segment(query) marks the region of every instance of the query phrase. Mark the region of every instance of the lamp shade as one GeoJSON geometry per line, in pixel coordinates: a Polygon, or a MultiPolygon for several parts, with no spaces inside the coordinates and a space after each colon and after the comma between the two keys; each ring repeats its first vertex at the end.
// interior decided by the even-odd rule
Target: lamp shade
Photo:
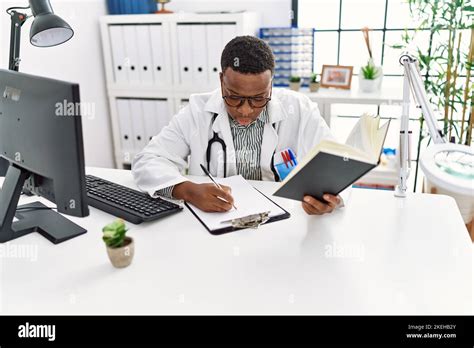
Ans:
{"type": "Polygon", "coordinates": [[[48,0],[30,0],[29,3],[35,18],[31,26],[30,33],[30,41],[32,45],[40,47],[49,47],[59,45],[71,39],[74,34],[74,32],[67,22],[66,22],[61,18],[53,13],[53,10],[48,0]]]}

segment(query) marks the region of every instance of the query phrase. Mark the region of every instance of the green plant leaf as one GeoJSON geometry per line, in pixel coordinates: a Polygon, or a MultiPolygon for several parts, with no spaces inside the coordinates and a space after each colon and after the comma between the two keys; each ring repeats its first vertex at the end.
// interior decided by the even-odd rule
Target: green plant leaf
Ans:
{"type": "Polygon", "coordinates": [[[106,245],[113,248],[122,246],[124,241],[127,230],[126,226],[123,220],[119,219],[103,227],[103,236],[102,238],[106,245]]]}
{"type": "Polygon", "coordinates": [[[297,83],[301,82],[301,78],[298,76],[291,76],[289,80],[289,82],[296,83],[297,83]]]}

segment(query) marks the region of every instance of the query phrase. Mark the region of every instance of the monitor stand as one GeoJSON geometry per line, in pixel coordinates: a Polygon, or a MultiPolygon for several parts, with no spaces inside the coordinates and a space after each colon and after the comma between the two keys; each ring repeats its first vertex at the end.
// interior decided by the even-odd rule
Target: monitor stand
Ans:
{"type": "Polygon", "coordinates": [[[48,208],[43,204],[39,202],[35,202],[17,207],[23,186],[25,181],[31,173],[10,163],[0,194],[0,244],[20,237],[33,232],[38,232],[53,243],[57,244],[87,232],[86,230],[62,216],[58,213],[48,208]],[[19,220],[14,222],[15,217],[19,220]]]}

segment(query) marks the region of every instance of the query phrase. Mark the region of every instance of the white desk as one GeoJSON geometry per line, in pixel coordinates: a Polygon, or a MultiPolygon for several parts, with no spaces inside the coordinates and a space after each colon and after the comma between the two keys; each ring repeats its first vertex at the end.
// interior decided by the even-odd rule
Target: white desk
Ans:
{"type": "MultiPolygon", "coordinates": [[[[0,246],[4,255],[8,247],[10,254],[1,258],[0,313],[5,314],[348,314],[472,314],[472,288],[471,243],[453,199],[438,195],[412,194],[404,200],[394,198],[393,193],[354,189],[350,203],[345,209],[326,216],[307,216],[297,203],[282,199],[275,199],[292,213],[291,219],[266,225],[257,230],[245,230],[219,236],[211,236],[188,210],[150,224],[132,225],[129,233],[136,240],[136,256],[131,266],[121,270],[113,268],[106,255],[101,229],[112,217],[92,207],[89,218],[70,218],[87,229],[89,233],[55,246],[39,235],[32,234],[0,246]],[[22,246],[36,248],[38,258],[15,258],[12,251],[22,246]],[[335,250],[331,256],[332,247],[346,252],[344,257],[335,250]]],[[[90,168],[88,172],[128,186],[134,187],[130,172],[90,168]]],[[[277,184],[259,181],[255,186],[270,194],[277,184]]],[[[35,200],[26,196],[22,202],[35,200]]]]}
{"type": "Polygon", "coordinates": [[[313,101],[318,103],[321,114],[330,127],[331,109],[332,104],[358,104],[387,105],[401,105],[403,100],[402,97],[402,88],[397,89],[383,88],[379,92],[367,93],[360,91],[357,83],[354,83],[350,90],[346,90],[331,88],[320,88],[317,92],[311,93],[308,88],[302,88],[301,93],[305,94],[313,101]]]}

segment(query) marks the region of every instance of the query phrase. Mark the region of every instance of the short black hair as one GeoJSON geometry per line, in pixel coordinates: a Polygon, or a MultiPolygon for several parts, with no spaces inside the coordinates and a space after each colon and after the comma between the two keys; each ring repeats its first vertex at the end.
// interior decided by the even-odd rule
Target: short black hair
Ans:
{"type": "Polygon", "coordinates": [[[264,72],[269,69],[273,75],[275,67],[275,60],[272,50],[266,42],[254,36],[237,36],[226,44],[221,57],[221,67],[223,73],[228,68],[230,68],[237,72],[245,74],[259,74],[264,72]]]}

